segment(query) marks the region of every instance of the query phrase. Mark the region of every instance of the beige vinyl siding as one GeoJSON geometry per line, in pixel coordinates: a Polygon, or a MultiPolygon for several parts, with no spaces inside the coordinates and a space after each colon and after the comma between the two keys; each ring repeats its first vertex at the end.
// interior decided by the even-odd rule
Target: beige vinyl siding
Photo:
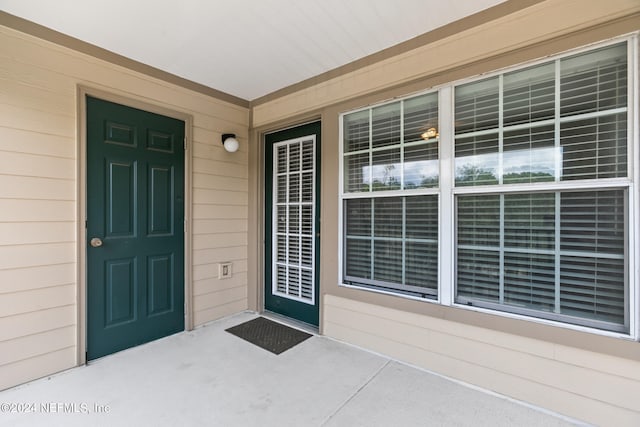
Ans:
{"type": "Polygon", "coordinates": [[[249,113],[247,108],[216,99],[14,30],[0,25],[0,390],[74,366],[78,363],[78,291],[78,191],[84,187],[77,181],[79,160],[77,85],[193,117],[192,139],[188,152],[191,157],[192,206],[192,266],[188,266],[194,279],[193,289],[192,316],[197,325],[247,308],[247,165],[248,153],[247,140],[249,113]],[[219,135],[228,132],[236,133],[241,143],[240,151],[231,155],[223,149],[219,135]],[[224,281],[217,280],[220,261],[233,261],[234,276],[224,281]]]}
{"type": "Polygon", "coordinates": [[[601,23],[640,12],[640,3],[636,0],[547,0],[495,20],[461,31],[452,30],[450,35],[409,51],[301,89],[253,106],[253,127],[259,127],[340,102],[429,76],[439,77],[443,83],[451,80],[451,70],[530,45],[535,44],[567,34],[596,27],[601,23]]]}
{"type": "Polygon", "coordinates": [[[555,411],[600,425],[633,426],[640,425],[640,405],[637,398],[640,394],[640,362],[609,356],[552,343],[420,315],[328,295],[324,298],[324,333],[328,336],[355,344],[396,358],[411,364],[555,411]]]}

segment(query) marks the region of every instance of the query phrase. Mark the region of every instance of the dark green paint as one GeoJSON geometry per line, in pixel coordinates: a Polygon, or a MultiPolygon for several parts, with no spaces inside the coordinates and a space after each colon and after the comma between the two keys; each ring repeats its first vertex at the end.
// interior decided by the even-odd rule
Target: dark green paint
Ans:
{"type": "Polygon", "coordinates": [[[320,164],[321,142],[321,122],[312,123],[265,135],[265,198],[266,202],[265,211],[265,309],[315,326],[319,326],[319,304],[320,300],[319,285],[320,223],[319,217],[320,209],[320,164]],[[314,271],[315,293],[315,305],[308,304],[277,296],[272,294],[272,252],[273,232],[272,227],[273,211],[273,145],[278,142],[302,137],[316,134],[315,196],[315,226],[316,230],[315,247],[315,267],[314,271]]]}
{"type": "Polygon", "coordinates": [[[184,154],[183,143],[185,130],[183,121],[92,98],[87,96],[87,352],[87,356],[90,360],[184,330],[184,154]],[[92,237],[102,238],[104,246],[95,248],[88,243],[92,237]]]}

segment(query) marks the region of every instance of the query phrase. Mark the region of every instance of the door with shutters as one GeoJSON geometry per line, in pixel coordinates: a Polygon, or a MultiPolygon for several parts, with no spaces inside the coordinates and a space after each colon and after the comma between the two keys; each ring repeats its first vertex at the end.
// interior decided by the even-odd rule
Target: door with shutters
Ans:
{"type": "Polygon", "coordinates": [[[266,135],[265,162],[266,184],[265,231],[265,309],[315,326],[319,325],[319,294],[317,265],[319,265],[319,185],[320,121],[266,135]]]}
{"type": "Polygon", "coordinates": [[[87,97],[87,357],[90,360],[184,330],[184,122],[156,114],[93,98],[87,97]]]}

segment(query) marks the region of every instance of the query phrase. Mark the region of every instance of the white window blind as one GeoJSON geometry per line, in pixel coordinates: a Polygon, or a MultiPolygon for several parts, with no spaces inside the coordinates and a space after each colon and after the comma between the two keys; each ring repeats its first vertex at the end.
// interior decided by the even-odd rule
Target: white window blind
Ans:
{"type": "Polygon", "coordinates": [[[444,87],[440,91],[399,99],[341,115],[341,202],[342,214],[341,279],[343,284],[438,300],[439,304],[468,306],[627,334],[637,334],[638,326],[634,323],[640,303],[629,300],[635,288],[636,261],[628,256],[636,246],[638,217],[634,174],[630,166],[633,141],[631,114],[638,83],[628,78],[637,73],[633,52],[637,52],[636,37],[587,49],[444,87]],[[448,120],[440,136],[439,120],[448,120]]]}
{"type": "Polygon", "coordinates": [[[434,188],[438,186],[439,169],[438,156],[438,93],[432,93],[345,115],[343,119],[343,169],[344,185],[343,192],[347,196],[352,193],[434,188]],[[431,128],[434,136],[425,135],[431,128]]]}
{"type": "Polygon", "coordinates": [[[429,298],[436,298],[438,283],[438,197],[436,193],[439,179],[438,148],[438,94],[433,92],[348,114],[343,117],[343,137],[344,215],[343,275],[345,283],[420,295],[429,298]]]}
{"type": "Polygon", "coordinates": [[[460,303],[480,301],[523,309],[540,311],[623,325],[625,317],[624,265],[625,259],[624,243],[626,189],[608,190],[547,192],[486,195],[462,195],[458,197],[458,262],[457,293],[460,303]]]}
{"type": "Polygon", "coordinates": [[[433,297],[437,294],[438,262],[438,197],[434,195],[422,195],[418,196],[345,199],[345,279],[348,283],[374,286],[419,294],[428,297],[433,297]]]}
{"type": "Polygon", "coordinates": [[[628,331],[627,271],[625,228],[628,221],[628,181],[614,179],[627,177],[627,43],[610,46],[455,87],[455,172],[457,227],[456,302],[509,311],[617,331],[628,331]],[[465,187],[486,186],[482,194],[465,192],[465,187]],[[606,179],[613,179],[611,188],[601,189],[606,179]],[[550,191],[545,183],[553,183],[558,190],[550,191]],[[516,183],[522,186],[511,192],[507,191],[516,183]],[[572,188],[576,181],[581,182],[579,191],[572,188]]]}

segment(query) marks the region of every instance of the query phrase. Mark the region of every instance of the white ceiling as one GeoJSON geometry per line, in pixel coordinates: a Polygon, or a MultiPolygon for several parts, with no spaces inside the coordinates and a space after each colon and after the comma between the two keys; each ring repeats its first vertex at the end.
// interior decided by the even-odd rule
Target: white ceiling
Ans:
{"type": "Polygon", "coordinates": [[[252,100],[282,88],[338,67],[503,2],[505,0],[179,0],[0,0],[0,10],[26,19],[159,69],[247,100],[252,100]]]}

